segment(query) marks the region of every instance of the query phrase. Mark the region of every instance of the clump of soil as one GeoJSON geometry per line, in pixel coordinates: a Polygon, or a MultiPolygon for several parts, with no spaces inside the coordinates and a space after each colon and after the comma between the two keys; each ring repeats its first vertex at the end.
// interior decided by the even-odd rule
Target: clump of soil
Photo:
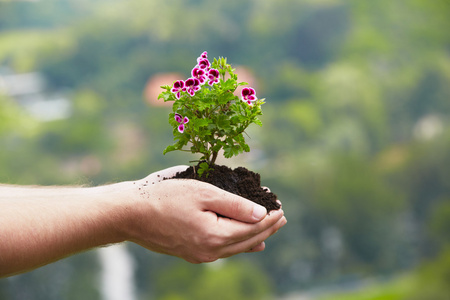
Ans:
{"type": "Polygon", "coordinates": [[[214,165],[208,173],[208,176],[202,175],[201,177],[197,174],[198,166],[194,167],[190,167],[185,171],[177,173],[173,178],[184,179],[195,179],[212,184],[222,189],[248,199],[265,207],[269,213],[272,210],[278,210],[281,206],[276,202],[277,196],[273,193],[268,191],[261,186],[260,175],[251,171],[243,167],[239,167],[234,170],[226,166],[220,165],[214,165]]]}

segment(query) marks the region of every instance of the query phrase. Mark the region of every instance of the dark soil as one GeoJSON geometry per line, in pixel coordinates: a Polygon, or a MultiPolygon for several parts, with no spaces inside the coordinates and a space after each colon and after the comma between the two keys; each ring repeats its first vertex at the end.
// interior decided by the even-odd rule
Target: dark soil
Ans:
{"type": "Polygon", "coordinates": [[[243,167],[239,167],[233,170],[228,167],[220,165],[214,165],[212,170],[208,171],[208,176],[203,175],[199,177],[195,170],[198,170],[198,167],[190,167],[185,171],[179,173],[173,178],[186,179],[195,179],[212,184],[222,189],[240,196],[266,207],[267,211],[278,210],[281,206],[276,202],[277,197],[274,193],[270,192],[261,186],[260,175],[249,170],[243,167]]]}

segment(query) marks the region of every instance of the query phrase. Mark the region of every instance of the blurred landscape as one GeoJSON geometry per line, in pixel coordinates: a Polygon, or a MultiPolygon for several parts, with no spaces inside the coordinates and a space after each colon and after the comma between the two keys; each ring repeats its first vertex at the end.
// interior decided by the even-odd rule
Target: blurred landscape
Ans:
{"type": "Polygon", "coordinates": [[[121,292],[104,292],[114,288],[105,277],[112,257],[121,257],[127,272],[131,300],[278,299],[289,300],[368,299],[387,300],[450,299],[450,4],[447,0],[426,1],[310,0],[207,1],[203,0],[92,0],[0,1],[0,182],[11,184],[72,185],[98,185],[141,178],[154,171],[198,159],[183,153],[162,154],[163,149],[172,142],[172,130],[168,123],[169,108],[157,99],[159,85],[171,84],[177,76],[188,77],[197,57],[206,50],[211,58],[224,56],[257,91],[258,98],[266,98],[262,117],[263,127],[251,127],[248,132],[251,152],[221,164],[242,165],[261,174],[262,183],[279,196],[289,223],[268,241],[265,252],[244,254],[212,264],[191,265],[179,259],[149,252],[133,244],[127,244],[115,252],[89,251],[22,275],[0,280],[0,299],[112,299],[121,292]]]}

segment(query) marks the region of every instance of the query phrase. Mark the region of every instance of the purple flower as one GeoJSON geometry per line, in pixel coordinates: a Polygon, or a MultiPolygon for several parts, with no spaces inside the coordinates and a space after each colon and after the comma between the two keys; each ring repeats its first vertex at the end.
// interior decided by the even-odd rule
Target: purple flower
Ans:
{"type": "Polygon", "coordinates": [[[208,79],[209,79],[208,83],[210,86],[214,85],[214,84],[219,82],[219,77],[220,73],[219,72],[217,69],[210,69],[208,73],[208,79]]]}
{"type": "Polygon", "coordinates": [[[178,131],[181,133],[183,133],[185,129],[185,123],[186,125],[189,121],[188,117],[184,117],[181,114],[175,113],[175,119],[180,125],[178,127],[178,131]]]}
{"type": "Polygon", "coordinates": [[[179,80],[175,82],[172,89],[171,90],[172,93],[174,93],[177,99],[180,99],[181,91],[184,91],[185,89],[185,82],[181,80],[179,80]]]}
{"type": "Polygon", "coordinates": [[[205,51],[200,55],[201,56],[197,58],[197,61],[199,64],[200,60],[205,59],[207,59],[207,51],[205,51]]]}
{"type": "Polygon", "coordinates": [[[196,68],[194,68],[191,73],[193,78],[197,78],[199,80],[200,84],[202,84],[206,83],[207,77],[206,79],[206,74],[204,69],[196,68]]]}
{"type": "Polygon", "coordinates": [[[253,88],[245,87],[247,88],[243,88],[241,93],[242,99],[242,101],[246,102],[250,105],[252,105],[253,102],[257,100],[256,93],[254,89],[253,88]]]}
{"type": "Polygon", "coordinates": [[[199,79],[195,78],[190,78],[185,81],[185,90],[192,96],[194,96],[196,91],[198,91],[200,88],[200,83],[199,79]]]}
{"type": "Polygon", "coordinates": [[[198,63],[196,67],[200,68],[198,69],[204,69],[202,70],[208,71],[210,67],[210,63],[208,59],[204,58],[202,58],[198,60],[198,63]]]}

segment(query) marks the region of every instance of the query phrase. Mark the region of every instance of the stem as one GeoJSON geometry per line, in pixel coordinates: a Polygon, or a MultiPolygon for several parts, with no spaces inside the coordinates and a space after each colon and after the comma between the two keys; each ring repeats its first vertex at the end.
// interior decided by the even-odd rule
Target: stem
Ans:
{"type": "Polygon", "coordinates": [[[209,165],[211,166],[214,165],[215,162],[217,158],[218,154],[218,152],[213,152],[213,156],[211,160],[209,165]]]}

